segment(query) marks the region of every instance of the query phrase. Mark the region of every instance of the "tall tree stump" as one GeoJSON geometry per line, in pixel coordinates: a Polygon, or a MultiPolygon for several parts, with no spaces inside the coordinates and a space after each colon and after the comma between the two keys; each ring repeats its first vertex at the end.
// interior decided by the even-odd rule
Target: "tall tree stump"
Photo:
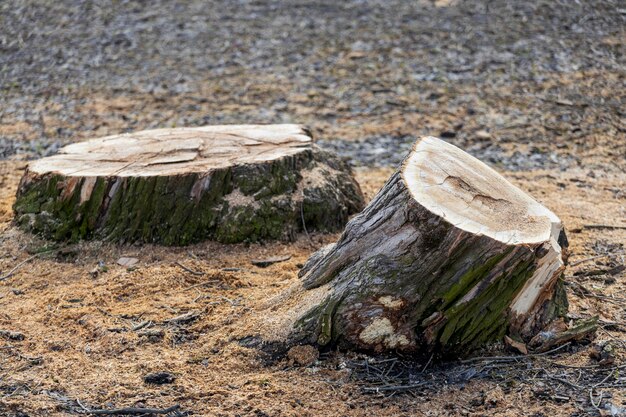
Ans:
{"type": "Polygon", "coordinates": [[[564,266],[564,256],[567,243],[560,220],[554,214],[483,163],[452,145],[433,137],[419,139],[403,163],[366,208],[349,222],[339,240],[313,254],[300,272],[302,283],[271,303],[274,309],[285,309],[282,313],[274,311],[261,330],[266,341],[287,341],[289,345],[304,343],[323,345],[333,343],[346,348],[373,351],[437,352],[458,355],[508,334],[526,341],[567,310],[567,301],[560,279],[564,266]]]}
{"type": "Polygon", "coordinates": [[[107,137],[65,146],[58,154],[31,163],[20,183],[14,208],[17,221],[23,227],[57,240],[95,237],[124,242],[155,242],[171,245],[182,245],[205,239],[212,239],[227,243],[265,239],[292,239],[304,226],[310,230],[337,231],[343,227],[351,214],[358,212],[364,205],[363,196],[348,166],[334,155],[315,147],[308,131],[297,125],[233,125],[153,130],[107,137]]]}

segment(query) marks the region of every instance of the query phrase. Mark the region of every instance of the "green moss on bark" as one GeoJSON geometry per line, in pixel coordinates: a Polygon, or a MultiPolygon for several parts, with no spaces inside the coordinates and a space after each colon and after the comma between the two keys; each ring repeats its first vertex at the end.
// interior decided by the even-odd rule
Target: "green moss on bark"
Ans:
{"type": "Polygon", "coordinates": [[[262,164],[237,166],[203,174],[197,173],[173,176],[97,177],[86,201],[81,204],[81,193],[87,177],[65,177],[53,174],[35,175],[28,172],[19,189],[14,208],[18,225],[23,228],[56,240],[72,240],[99,238],[120,242],[152,242],[170,245],[185,245],[205,239],[212,239],[227,243],[273,239],[291,240],[303,229],[302,212],[307,230],[338,231],[345,225],[350,215],[362,209],[364,203],[362,194],[349,169],[343,165],[342,171],[327,170],[328,178],[307,187],[305,176],[323,164],[314,157],[319,150],[306,150],[298,154],[262,164]],[[253,199],[239,204],[228,199],[234,191],[253,199]]]}
{"type": "MultiPolygon", "coordinates": [[[[409,350],[434,350],[446,355],[463,355],[489,342],[501,339],[508,330],[510,314],[509,309],[513,300],[536,269],[531,250],[523,247],[511,247],[488,258],[475,267],[463,267],[464,263],[457,257],[451,258],[442,268],[457,268],[461,274],[453,274],[453,279],[444,273],[429,280],[411,275],[410,270],[412,263],[407,262],[406,255],[395,260],[383,255],[376,256],[354,268],[350,267],[350,273],[342,276],[332,284],[334,289],[330,296],[294,324],[294,335],[309,335],[308,343],[315,341],[320,345],[335,343],[345,347],[356,347],[367,350],[374,349],[360,341],[358,335],[376,317],[388,318],[399,335],[411,335],[415,342],[408,346],[409,350]],[[392,300],[401,300],[402,306],[399,311],[392,311],[379,304],[380,296],[390,296],[392,300]],[[426,320],[429,316],[438,317],[434,320],[426,320]],[[473,296],[464,299],[471,291],[473,296]]],[[[467,248],[459,247],[462,255],[475,254],[467,248]]],[[[553,303],[555,310],[558,304],[563,312],[563,304],[553,303]]],[[[556,299],[562,300],[557,291],[556,299]]]]}

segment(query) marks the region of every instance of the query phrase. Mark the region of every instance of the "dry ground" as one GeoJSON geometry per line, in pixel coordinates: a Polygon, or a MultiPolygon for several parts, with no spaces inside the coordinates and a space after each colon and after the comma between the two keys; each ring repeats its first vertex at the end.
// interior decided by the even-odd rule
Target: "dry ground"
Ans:
{"type": "MultiPolygon", "coordinates": [[[[309,367],[293,367],[285,359],[269,365],[258,351],[242,347],[235,338],[247,325],[246,318],[265,307],[266,300],[296,282],[298,267],[312,251],[310,241],[303,235],[295,244],[277,243],[226,246],[208,242],[184,248],[121,246],[90,242],[45,254],[25,265],[0,286],[0,328],[24,333],[24,341],[2,340],[0,347],[0,405],[8,415],[63,415],[82,411],[79,404],[95,408],[143,404],[166,407],[176,403],[196,415],[343,416],[376,415],[586,415],[589,409],[587,389],[580,393],[566,385],[553,385],[548,395],[522,376],[508,381],[502,378],[478,377],[468,382],[440,385],[423,393],[388,396],[360,392],[371,384],[360,380],[350,367],[340,363],[356,359],[352,353],[330,353],[328,358],[309,367]],[[171,371],[178,379],[171,385],[156,386],[143,383],[143,375],[159,371],[171,371]],[[250,260],[277,254],[292,254],[292,260],[263,269],[251,265],[250,260]],[[178,325],[164,324],[166,320],[191,311],[201,313],[195,321],[178,325]],[[141,261],[132,271],[115,263],[122,255],[136,257],[141,261]],[[164,337],[142,336],[141,331],[163,329],[164,337]],[[184,270],[176,262],[205,275],[198,276],[184,270]],[[132,329],[147,320],[150,324],[142,329],[132,329]],[[564,394],[569,400],[557,399],[564,394]]],[[[624,176],[604,175],[589,178],[586,173],[576,170],[555,176],[549,172],[517,173],[508,176],[559,214],[568,226],[573,261],[605,253],[610,256],[571,267],[567,272],[568,282],[588,288],[592,295],[580,298],[571,292],[573,317],[600,315],[606,329],[599,332],[597,341],[611,340],[617,350],[617,365],[625,359],[625,273],[587,276],[575,275],[593,269],[605,270],[624,262],[625,229],[587,229],[584,225],[615,224],[624,216],[624,200],[615,197],[616,184],[624,181],[624,176]]],[[[2,233],[0,270],[5,271],[49,244],[12,228],[10,207],[23,163],[6,161],[2,166],[2,190],[0,212],[2,233]]],[[[598,366],[588,355],[591,346],[571,346],[552,359],[573,366],[598,366]]],[[[390,169],[359,170],[357,177],[370,197],[385,180],[390,169]]],[[[615,376],[621,387],[593,391],[617,407],[625,407],[623,377],[615,376]]],[[[333,236],[314,235],[314,246],[333,240],[333,236]]],[[[594,369],[603,378],[612,367],[594,369]]],[[[576,384],[576,375],[566,374],[565,378],[576,384]]]]}
{"type": "MultiPolygon", "coordinates": [[[[256,2],[152,1],[7,0],[0,3],[0,277],[37,253],[0,284],[0,329],[24,333],[23,341],[0,335],[0,416],[59,416],[79,414],[86,409],[132,406],[166,407],[180,403],[182,413],[204,416],[412,416],[416,415],[559,416],[620,415],[626,408],[624,368],[626,357],[626,253],[626,101],[625,74],[626,4],[620,0],[574,1],[379,1],[375,0],[256,2]],[[296,282],[298,267],[316,247],[337,237],[327,235],[301,236],[297,242],[223,246],[209,242],[186,247],[122,246],[93,242],[57,246],[19,231],[11,224],[14,195],[26,159],[55,152],[61,144],[90,137],[154,127],[251,122],[295,122],[309,124],[327,147],[337,150],[357,165],[356,175],[369,199],[384,182],[410,142],[422,134],[439,135],[486,161],[562,217],[571,243],[571,264],[566,271],[572,318],[599,316],[602,324],[593,345],[571,344],[549,356],[428,365],[374,358],[347,352],[327,352],[312,366],[298,367],[283,358],[275,361],[237,342],[268,299],[296,282]],[[614,347],[615,363],[603,366],[589,356],[595,345],[607,342],[614,347]],[[289,253],[291,260],[262,269],[251,265],[250,259],[289,253]],[[143,382],[146,373],[168,371],[177,378],[169,385],[151,385],[143,382]],[[372,388],[391,383],[430,382],[415,389],[377,392],[372,388]],[[130,270],[115,263],[123,255],[140,259],[130,270]],[[190,311],[199,315],[181,324],[166,321],[190,311]]],[[[483,355],[512,355],[494,346],[483,355]]]]}

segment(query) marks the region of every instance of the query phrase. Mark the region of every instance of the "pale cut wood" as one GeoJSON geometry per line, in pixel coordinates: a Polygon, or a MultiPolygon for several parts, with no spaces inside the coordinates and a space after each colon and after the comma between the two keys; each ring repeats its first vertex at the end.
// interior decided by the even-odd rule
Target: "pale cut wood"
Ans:
{"type": "Polygon", "coordinates": [[[181,245],[204,239],[213,239],[223,242],[255,241],[262,239],[292,239],[305,226],[311,230],[335,231],[344,226],[349,216],[363,208],[363,196],[346,163],[315,146],[308,130],[298,125],[227,125],[187,128],[150,130],[95,139],[66,146],[56,155],[31,163],[20,184],[14,208],[18,222],[24,228],[54,239],[102,238],[117,241],[137,241],[181,245]]]}
{"type": "Polygon", "coordinates": [[[54,172],[66,176],[87,177],[110,176],[164,176],[206,172],[244,164],[264,163],[299,153],[311,147],[312,139],[308,131],[297,125],[227,125],[219,126],[149,130],[126,134],[110,136],[73,144],[66,146],[56,155],[30,163],[29,170],[34,173],[43,174],[54,172]]]}
{"type": "Polygon", "coordinates": [[[510,183],[487,165],[450,144],[433,137],[426,137],[417,141],[408,157],[364,210],[350,221],[339,240],[312,255],[300,272],[301,283],[270,304],[283,306],[283,313],[273,312],[271,318],[264,321],[260,335],[267,341],[282,341],[289,345],[304,343],[329,344],[378,352],[391,351],[422,352],[461,355],[489,342],[502,339],[505,333],[527,342],[554,319],[566,313],[567,303],[560,277],[564,267],[566,240],[561,223],[556,215],[510,183]]]}

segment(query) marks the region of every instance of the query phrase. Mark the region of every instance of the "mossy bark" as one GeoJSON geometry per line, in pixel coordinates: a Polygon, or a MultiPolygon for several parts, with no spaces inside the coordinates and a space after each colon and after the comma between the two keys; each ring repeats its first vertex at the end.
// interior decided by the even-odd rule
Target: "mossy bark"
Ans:
{"type": "Polygon", "coordinates": [[[211,239],[226,243],[272,239],[291,239],[306,226],[307,230],[338,231],[345,225],[349,216],[361,210],[364,204],[363,195],[348,166],[334,155],[313,146],[302,148],[300,152],[270,161],[242,164],[200,172],[193,172],[174,175],[126,176],[68,176],[53,172],[44,173],[26,172],[19,186],[14,209],[17,223],[23,228],[56,240],[73,240],[97,238],[119,242],[152,242],[170,245],[185,245],[205,239],[211,239]]]}
{"type": "Polygon", "coordinates": [[[365,210],[350,221],[338,242],[322,249],[312,256],[301,271],[302,284],[301,297],[314,294],[322,299],[303,309],[295,308],[297,318],[293,323],[288,338],[288,344],[311,343],[322,345],[334,344],[346,348],[370,351],[437,352],[442,354],[461,355],[509,333],[528,340],[554,318],[567,312],[567,303],[559,278],[563,271],[560,248],[553,247],[555,242],[509,245],[487,236],[462,230],[426,209],[416,201],[408,190],[400,172],[396,172],[365,210]],[[531,284],[539,282],[543,286],[536,296],[522,307],[512,308],[531,284]],[[545,270],[549,276],[539,277],[545,270]]]}

